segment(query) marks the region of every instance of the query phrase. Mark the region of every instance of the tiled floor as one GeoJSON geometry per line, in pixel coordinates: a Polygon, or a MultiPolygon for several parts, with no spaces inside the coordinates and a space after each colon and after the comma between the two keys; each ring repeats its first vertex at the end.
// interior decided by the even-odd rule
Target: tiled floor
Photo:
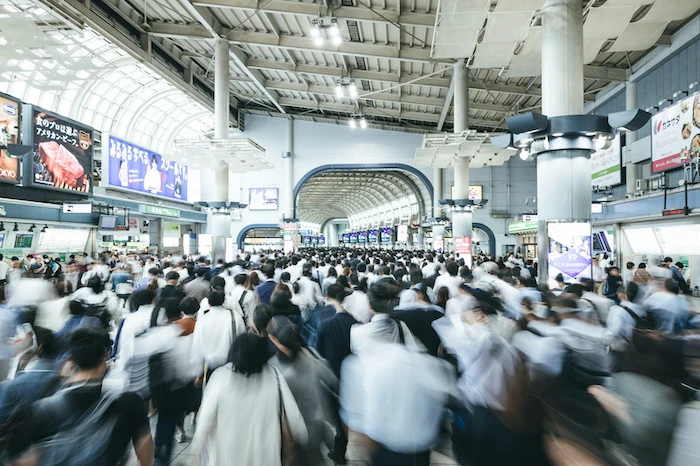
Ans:
{"type": "MultiPolygon", "coordinates": [[[[171,464],[173,466],[192,466],[197,464],[195,456],[191,446],[191,442],[189,441],[182,443],[174,443],[171,464]]],[[[362,448],[355,437],[351,434],[346,455],[347,463],[350,466],[369,466],[364,456],[362,448]]],[[[454,466],[458,464],[450,457],[449,446],[440,449],[431,453],[431,465],[436,466],[454,466]]],[[[194,432],[195,426],[190,423],[191,416],[185,421],[185,428],[187,436],[191,439],[194,432]]],[[[138,466],[136,460],[132,457],[127,466],[138,466]]],[[[155,431],[155,418],[151,418],[151,422],[152,430],[155,431]]],[[[330,460],[326,460],[326,466],[334,466],[334,462],[330,460]]],[[[324,445],[323,449],[324,457],[327,451],[324,445]]]]}
{"type": "MultiPolygon", "coordinates": [[[[546,448],[554,466],[607,466],[575,443],[549,435],[546,439],[546,448]]],[[[172,466],[193,466],[197,464],[189,441],[181,444],[175,442],[173,451],[172,466]]],[[[368,466],[361,446],[357,438],[351,434],[349,441],[346,457],[348,466],[368,466]]],[[[431,453],[431,466],[454,466],[459,465],[452,457],[448,440],[431,453]]],[[[194,433],[195,426],[190,423],[191,416],[187,418],[185,425],[187,435],[190,439],[194,433]]],[[[127,466],[138,466],[136,461],[133,457],[127,466]]],[[[326,466],[335,466],[331,460],[326,460],[326,466]]],[[[152,429],[155,430],[155,418],[151,418],[152,429]]],[[[327,454],[327,450],[323,447],[323,454],[327,454]]]]}

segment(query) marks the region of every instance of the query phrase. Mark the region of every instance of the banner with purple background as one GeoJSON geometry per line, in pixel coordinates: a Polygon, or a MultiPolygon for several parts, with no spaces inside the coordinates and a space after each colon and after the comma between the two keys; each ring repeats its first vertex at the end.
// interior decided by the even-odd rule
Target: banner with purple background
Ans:
{"type": "Polygon", "coordinates": [[[565,281],[574,280],[591,276],[591,224],[583,223],[548,223],[547,227],[549,243],[548,248],[548,271],[550,280],[554,280],[557,275],[561,273],[565,281]]]}
{"type": "Polygon", "coordinates": [[[110,187],[124,189],[163,197],[176,200],[187,201],[188,167],[165,159],[159,154],[148,150],[119,138],[109,135],[106,144],[103,144],[103,161],[106,148],[108,153],[109,173],[108,181],[110,187]]]}

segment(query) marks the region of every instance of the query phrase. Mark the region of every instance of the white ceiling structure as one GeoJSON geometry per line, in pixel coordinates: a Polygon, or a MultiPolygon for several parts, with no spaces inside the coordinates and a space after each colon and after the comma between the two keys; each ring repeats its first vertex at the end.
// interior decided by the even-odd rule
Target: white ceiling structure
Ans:
{"type": "MultiPolygon", "coordinates": [[[[476,148],[471,166],[499,165],[508,158],[484,142],[485,134],[505,129],[506,116],[540,109],[541,0],[0,0],[0,55],[5,62],[0,74],[0,90],[165,154],[175,153],[182,162],[196,164],[185,148],[213,128],[214,38],[230,40],[231,126],[245,129],[242,115],[253,114],[346,124],[351,117],[362,113],[372,127],[429,134],[416,157],[427,165],[449,166],[454,154],[463,152],[461,144],[439,148],[430,135],[451,130],[453,119],[452,63],[465,58],[469,67],[469,128],[475,132],[464,142],[476,148]],[[343,41],[316,45],[311,33],[313,20],[335,18],[343,41]],[[359,94],[356,99],[335,96],[336,81],[355,81],[359,94]]],[[[593,100],[598,92],[626,80],[632,66],[655,45],[669,45],[673,33],[699,9],[699,0],[581,0],[584,8],[585,100],[593,100]]],[[[362,200],[329,206],[329,185],[311,180],[313,187],[302,190],[306,198],[319,200],[314,204],[300,198],[298,207],[317,223],[345,214],[361,222],[394,203],[402,213],[404,195],[386,193],[362,211],[362,200]]],[[[376,174],[360,173],[358,179],[338,178],[336,188],[354,197],[354,188],[365,185],[376,174]]],[[[258,149],[248,145],[249,157],[239,157],[240,171],[264,168],[265,162],[258,149]]],[[[418,209],[425,218],[425,207],[418,209]]]]}
{"type": "MultiPolygon", "coordinates": [[[[430,0],[87,0],[35,0],[84,26],[91,27],[155,70],[167,70],[169,81],[190,91],[195,98],[211,101],[213,73],[213,37],[231,40],[231,73],[232,112],[283,116],[320,121],[344,122],[360,111],[373,126],[419,132],[450,129],[452,121],[451,65],[455,58],[467,58],[470,68],[470,128],[488,132],[503,129],[506,115],[540,108],[539,52],[540,9],[544,0],[430,0]],[[311,36],[312,20],[330,16],[337,19],[343,41],[337,46],[328,41],[318,47],[311,36]],[[359,87],[359,99],[336,98],[334,86],[340,78],[353,79],[359,87]]],[[[626,79],[630,68],[651,46],[668,43],[670,36],[698,7],[698,0],[582,0],[586,16],[584,31],[586,45],[585,96],[589,101],[602,89],[626,79]]]]}

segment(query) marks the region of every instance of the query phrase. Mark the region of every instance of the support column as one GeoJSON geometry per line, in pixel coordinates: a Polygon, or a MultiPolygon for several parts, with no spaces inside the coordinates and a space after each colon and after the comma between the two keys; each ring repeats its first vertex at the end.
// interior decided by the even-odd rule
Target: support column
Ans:
{"type": "Polygon", "coordinates": [[[418,226],[417,240],[416,249],[424,249],[424,241],[425,239],[423,227],[418,226]]]}
{"type": "MultiPolygon", "coordinates": [[[[228,139],[229,123],[229,42],[224,39],[215,39],[215,119],[214,138],[219,139],[228,139]]],[[[202,182],[203,199],[206,201],[220,203],[229,201],[229,168],[226,161],[220,161],[216,166],[209,170],[202,170],[203,177],[202,182]]],[[[209,212],[207,221],[209,232],[212,236],[212,259],[216,260],[220,258],[225,259],[226,249],[226,240],[230,235],[231,226],[229,213],[226,209],[220,213],[216,212],[209,212]]]]}
{"type": "Polygon", "coordinates": [[[284,193],[282,197],[284,200],[284,210],[283,210],[285,218],[294,218],[294,161],[294,120],[290,117],[287,121],[286,130],[286,142],[285,151],[282,156],[284,160],[284,193]]]}
{"type": "MultiPolygon", "coordinates": [[[[542,112],[549,117],[583,113],[583,18],[582,3],[578,0],[546,0],[542,12],[542,112]]],[[[561,150],[538,154],[537,162],[538,249],[538,278],[540,283],[548,283],[548,264],[547,255],[548,243],[547,222],[591,222],[590,150],[561,150]]]]}
{"type": "MultiPolygon", "coordinates": [[[[629,162],[626,167],[626,192],[629,197],[633,196],[636,190],[636,181],[638,178],[638,168],[637,164],[629,162]]],[[[630,110],[637,109],[637,83],[631,81],[626,83],[625,91],[626,105],[626,110],[630,110]]],[[[625,133],[626,140],[625,144],[628,145],[637,140],[637,131],[629,131],[625,133]]]]}
{"type": "MultiPolygon", "coordinates": [[[[454,64],[453,78],[454,90],[454,133],[458,134],[468,129],[469,94],[468,73],[465,62],[461,60],[454,64]]],[[[468,199],[469,193],[469,157],[454,157],[454,199],[468,199]]],[[[471,244],[472,228],[472,211],[454,211],[452,217],[452,228],[453,246],[456,245],[456,238],[461,237],[469,238],[468,242],[471,244]]],[[[464,259],[467,265],[471,268],[471,250],[470,253],[458,256],[464,259]]]]}

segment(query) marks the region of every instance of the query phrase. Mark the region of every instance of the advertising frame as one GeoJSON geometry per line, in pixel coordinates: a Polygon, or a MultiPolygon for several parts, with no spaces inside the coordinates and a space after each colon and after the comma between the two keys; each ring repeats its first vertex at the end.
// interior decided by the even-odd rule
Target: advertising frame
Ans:
{"type": "Polygon", "coordinates": [[[621,160],[622,154],[622,139],[620,134],[618,133],[613,140],[610,148],[596,151],[591,154],[591,179],[592,187],[598,187],[615,186],[622,183],[622,164],[621,160]]]}
{"type": "Polygon", "coordinates": [[[547,222],[546,227],[548,241],[547,248],[547,259],[548,275],[551,282],[557,275],[561,273],[565,281],[591,277],[592,245],[592,224],[588,222],[547,222]]]}
{"type": "Polygon", "coordinates": [[[248,187],[248,210],[253,211],[274,211],[279,210],[279,187],[248,187]],[[254,204],[253,198],[254,194],[257,196],[256,192],[261,192],[262,197],[262,201],[261,205],[264,205],[266,201],[266,191],[272,191],[273,189],[275,193],[273,207],[259,207],[254,204]]]}
{"type": "Polygon", "coordinates": [[[32,137],[27,136],[25,144],[33,146],[32,158],[26,157],[22,161],[24,165],[23,178],[23,186],[74,194],[88,197],[93,192],[94,182],[93,172],[94,162],[94,128],[69,118],[33,105],[24,105],[25,117],[23,125],[32,137]],[[55,186],[55,183],[61,183],[61,181],[37,181],[38,174],[35,169],[41,166],[52,175],[56,174],[55,170],[50,169],[46,163],[41,161],[41,144],[54,142],[65,151],[72,155],[83,170],[83,176],[87,175],[88,188],[84,190],[80,189],[69,189],[55,186]],[[38,120],[43,115],[42,121],[46,121],[47,125],[42,124],[41,137],[37,133],[38,120]],[[31,120],[26,119],[26,110],[30,108],[31,120]],[[74,153],[79,147],[83,154],[74,153]],[[77,158],[87,157],[88,161],[82,161],[77,158]],[[67,132],[70,125],[74,131],[67,132]],[[59,137],[64,144],[58,143],[59,137]]]}
{"type": "Polygon", "coordinates": [[[663,172],[681,167],[692,158],[700,156],[700,91],[687,97],[662,110],[651,117],[651,149],[652,173],[658,173],[663,172]]]}
{"type": "MultiPolygon", "coordinates": [[[[15,116],[11,114],[10,107],[14,106],[14,110],[16,114],[16,120],[15,134],[6,126],[11,123],[5,124],[7,135],[7,141],[2,140],[6,138],[2,133],[2,124],[5,120],[0,120],[0,144],[21,144],[23,132],[22,122],[23,114],[22,110],[23,104],[21,100],[7,94],[0,93],[0,119],[4,115],[10,117],[15,116]],[[15,137],[14,142],[10,138],[15,137]]],[[[15,185],[21,185],[23,177],[23,167],[20,159],[8,157],[6,149],[0,149],[0,183],[15,185]],[[15,170],[15,179],[4,176],[5,170],[15,170]]]]}
{"type": "Polygon", "coordinates": [[[409,238],[408,234],[409,234],[408,228],[409,230],[409,228],[408,224],[399,224],[401,225],[397,225],[396,234],[396,242],[401,243],[407,243],[409,238]]]}
{"type": "Polygon", "coordinates": [[[363,230],[362,231],[358,231],[358,244],[363,244],[367,243],[367,231],[363,230]]]}
{"type": "Polygon", "coordinates": [[[392,239],[393,235],[393,227],[381,227],[380,230],[380,243],[390,243],[392,239]],[[384,233],[388,230],[388,234],[384,233]]]}
{"type": "Polygon", "coordinates": [[[379,237],[379,230],[377,229],[369,229],[368,232],[367,241],[370,243],[378,243],[379,237]]]}
{"type": "Polygon", "coordinates": [[[176,161],[167,158],[158,152],[109,133],[102,133],[103,172],[101,187],[127,192],[137,193],[177,202],[188,202],[189,192],[189,167],[176,161]],[[149,189],[145,185],[147,177],[155,182],[155,174],[160,175],[160,185],[159,192],[149,189]],[[147,160],[157,159],[158,166],[154,171],[148,164],[145,168],[136,165],[139,161],[144,162],[143,157],[147,160]],[[125,152],[128,159],[114,156],[120,145],[125,152]],[[178,197],[178,176],[179,180],[180,197],[178,197]],[[119,167],[112,165],[119,162],[119,167]],[[140,182],[141,188],[137,187],[140,182]]]}

